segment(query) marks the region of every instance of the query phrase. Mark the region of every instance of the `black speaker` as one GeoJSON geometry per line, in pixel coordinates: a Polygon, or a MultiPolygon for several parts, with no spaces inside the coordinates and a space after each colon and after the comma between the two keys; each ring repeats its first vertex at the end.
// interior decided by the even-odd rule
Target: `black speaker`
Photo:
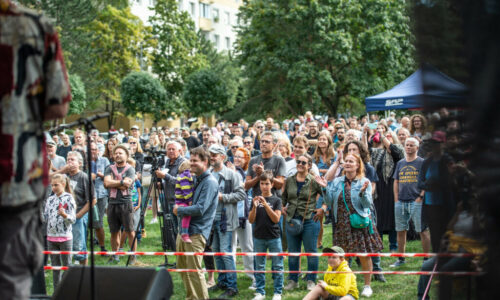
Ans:
{"type": "MultiPolygon", "coordinates": [[[[95,290],[96,300],[104,299],[108,300],[115,299],[119,300],[130,299],[158,300],[168,299],[172,296],[173,290],[172,278],[165,268],[139,268],[109,267],[95,266],[95,290]]],[[[59,300],[76,299],[84,300],[91,299],[90,282],[90,267],[72,266],[65,273],[61,281],[54,292],[53,299],[59,300]]]]}

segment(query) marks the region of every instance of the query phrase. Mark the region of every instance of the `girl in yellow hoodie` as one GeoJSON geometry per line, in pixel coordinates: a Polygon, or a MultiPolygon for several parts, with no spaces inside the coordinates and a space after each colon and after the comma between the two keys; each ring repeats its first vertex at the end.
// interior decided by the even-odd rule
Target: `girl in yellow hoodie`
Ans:
{"type": "MultiPolygon", "coordinates": [[[[349,273],[326,273],[324,276],[324,281],[320,280],[313,290],[312,290],[303,298],[306,300],[320,299],[320,297],[325,300],[355,300],[359,298],[359,292],[357,288],[356,277],[352,272],[343,256],[333,256],[328,258],[328,267],[327,272],[331,272],[335,271],[340,272],[351,272],[349,273]]],[[[329,248],[325,248],[322,253],[331,253],[344,254],[343,248],[336,246],[329,248]]]]}

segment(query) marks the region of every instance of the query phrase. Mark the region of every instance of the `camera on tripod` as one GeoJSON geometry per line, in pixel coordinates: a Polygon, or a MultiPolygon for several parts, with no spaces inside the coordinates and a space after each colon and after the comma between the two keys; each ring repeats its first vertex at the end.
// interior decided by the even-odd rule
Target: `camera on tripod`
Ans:
{"type": "Polygon", "coordinates": [[[151,164],[152,167],[152,171],[155,171],[161,168],[165,163],[165,159],[166,151],[164,150],[146,150],[146,151],[148,155],[144,157],[144,163],[147,164],[151,164]]]}

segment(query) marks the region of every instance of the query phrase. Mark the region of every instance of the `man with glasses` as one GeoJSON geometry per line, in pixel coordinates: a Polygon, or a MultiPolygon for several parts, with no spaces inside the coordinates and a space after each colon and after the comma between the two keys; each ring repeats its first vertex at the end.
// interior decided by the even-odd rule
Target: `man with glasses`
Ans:
{"type": "MultiPolygon", "coordinates": [[[[170,205],[170,209],[172,209],[175,203],[175,190],[176,178],[178,174],[178,170],[180,166],[186,159],[180,155],[181,151],[181,145],[176,141],[169,141],[166,145],[167,159],[164,166],[163,170],[157,170],[155,175],[159,178],[164,179],[164,186],[165,194],[166,198],[164,203],[170,205]]],[[[178,224],[178,219],[174,217],[174,230],[177,234],[178,224]]],[[[157,223],[156,212],[153,211],[153,218],[149,223],[157,223]]]]}
{"type": "Polygon", "coordinates": [[[309,141],[309,145],[308,154],[312,155],[314,152],[316,148],[317,140],[319,136],[318,124],[315,120],[308,122],[307,126],[309,131],[307,135],[305,136],[308,140],[309,141]]]}
{"type": "Polygon", "coordinates": [[[272,170],[274,178],[272,191],[274,195],[281,196],[281,189],[284,183],[286,171],[286,163],[283,157],[273,154],[273,151],[278,141],[276,137],[269,131],[263,133],[261,140],[261,148],[262,154],[252,158],[249,163],[245,184],[245,190],[252,188],[252,196],[260,196],[261,192],[259,182],[260,175],[266,170],[272,170]]]}

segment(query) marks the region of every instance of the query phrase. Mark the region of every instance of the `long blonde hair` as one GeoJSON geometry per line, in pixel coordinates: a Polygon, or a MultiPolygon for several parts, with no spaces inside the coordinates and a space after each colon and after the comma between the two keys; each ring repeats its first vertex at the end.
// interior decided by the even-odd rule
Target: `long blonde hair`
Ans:
{"type": "Polygon", "coordinates": [[[328,144],[326,149],[326,153],[322,153],[322,151],[319,146],[320,145],[316,145],[316,148],[313,157],[316,163],[319,163],[322,156],[326,154],[327,158],[324,162],[329,168],[331,164],[331,160],[335,158],[335,151],[333,142],[329,132],[321,132],[317,139],[319,142],[319,138],[323,136],[327,138],[327,142],[328,144]]]}

